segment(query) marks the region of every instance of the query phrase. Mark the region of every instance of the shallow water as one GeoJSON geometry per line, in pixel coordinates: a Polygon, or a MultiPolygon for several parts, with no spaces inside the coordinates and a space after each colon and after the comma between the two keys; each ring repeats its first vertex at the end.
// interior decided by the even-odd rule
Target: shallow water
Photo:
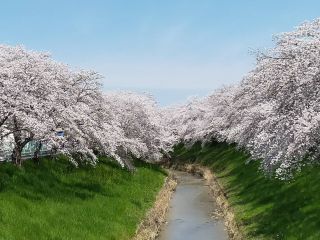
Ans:
{"type": "Polygon", "coordinates": [[[167,221],[169,222],[163,227],[157,240],[223,240],[228,239],[228,237],[222,218],[212,217],[214,213],[217,209],[210,193],[209,187],[205,185],[205,181],[200,178],[184,172],[174,172],[178,179],[178,185],[170,204],[170,208],[167,221]]]}

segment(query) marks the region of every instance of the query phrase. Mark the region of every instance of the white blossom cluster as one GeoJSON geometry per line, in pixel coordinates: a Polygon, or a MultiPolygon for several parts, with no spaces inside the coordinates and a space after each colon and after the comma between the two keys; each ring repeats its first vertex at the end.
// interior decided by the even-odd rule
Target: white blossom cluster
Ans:
{"type": "Polygon", "coordinates": [[[230,143],[234,143],[250,152],[252,159],[261,159],[261,166],[265,171],[275,173],[278,178],[289,178],[295,170],[299,170],[305,164],[319,164],[320,140],[320,18],[311,22],[304,23],[291,32],[283,33],[275,36],[274,41],[275,45],[273,49],[257,53],[257,65],[243,80],[240,84],[215,91],[212,95],[202,99],[196,99],[183,106],[168,108],[166,112],[169,124],[175,129],[177,135],[186,142],[200,140],[204,142],[214,139],[230,143]]]}
{"type": "Polygon", "coordinates": [[[94,71],[74,70],[66,65],[53,61],[48,54],[30,51],[20,46],[14,47],[0,44],[0,145],[5,149],[9,141],[12,145],[12,159],[15,164],[20,165],[22,160],[21,152],[25,145],[33,140],[44,141],[57,151],[66,154],[76,164],[80,161],[84,161],[94,165],[97,160],[97,154],[105,154],[117,160],[123,165],[130,165],[130,157],[136,157],[154,161],[160,159],[163,153],[169,150],[174,140],[168,127],[163,124],[163,117],[152,97],[142,94],[123,92],[114,92],[105,94],[101,90],[100,75],[94,71]],[[57,136],[57,129],[62,129],[64,133],[64,138],[57,136]]]}

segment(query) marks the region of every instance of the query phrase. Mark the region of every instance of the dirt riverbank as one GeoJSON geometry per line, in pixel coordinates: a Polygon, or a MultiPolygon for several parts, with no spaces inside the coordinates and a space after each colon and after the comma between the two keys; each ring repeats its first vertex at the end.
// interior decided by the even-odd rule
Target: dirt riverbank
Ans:
{"type": "Polygon", "coordinates": [[[165,181],[163,187],[157,196],[154,205],[148,212],[145,218],[141,223],[138,228],[135,236],[132,240],[152,240],[156,239],[162,225],[165,223],[167,214],[169,207],[171,197],[176,188],[177,183],[172,174],[169,174],[165,181]]]}
{"type": "MultiPolygon", "coordinates": [[[[244,239],[238,226],[235,220],[235,216],[231,207],[227,199],[223,187],[219,184],[218,180],[209,168],[200,165],[194,164],[187,164],[185,165],[177,165],[173,167],[171,166],[172,169],[178,170],[186,172],[200,176],[205,179],[206,183],[209,187],[212,193],[212,197],[214,202],[219,208],[219,214],[221,214],[223,218],[225,226],[227,230],[228,234],[230,240],[242,240],[244,239]]],[[[133,240],[152,240],[156,239],[159,233],[161,228],[166,221],[171,199],[177,185],[177,181],[172,173],[170,173],[166,180],[162,189],[157,196],[156,201],[153,207],[149,211],[146,217],[139,226],[136,234],[133,240]]]]}

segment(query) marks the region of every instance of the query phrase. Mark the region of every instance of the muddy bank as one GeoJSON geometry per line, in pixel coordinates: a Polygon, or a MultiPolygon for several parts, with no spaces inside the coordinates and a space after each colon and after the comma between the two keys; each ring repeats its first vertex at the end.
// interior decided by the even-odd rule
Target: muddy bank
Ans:
{"type": "Polygon", "coordinates": [[[138,228],[135,236],[132,240],[155,240],[160,230],[160,227],[165,223],[171,197],[176,188],[177,183],[172,174],[170,174],[166,179],[163,187],[157,196],[154,205],[148,212],[145,218],[141,223],[138,228]]]}
{"type": "Polygon", "coordinates": [[[217,179],[214,175],[209,168],[194,164],[187,164],[185,165],[177,165],[173,168],[178,170],[185,171],[203,177],[207,182],[213,194],[214,201],[218,206],[221,211],[228,233],[229,239],[234,240],[240,240],[244,239],[242,235],[238,225],[235,219],[235,216],[232,209],[227,200],[226,195],[222,187],[219,183],[217,179]]]}
{"type": "Polygon", "coordinates": [[[223,219],[216,214],[213,214],[217,211],[217,207],[213,199],[212,194],[209,187],[203,178],[186,172],[174,171],[174,174],[178,181],[177,187],[170,204],[170,209],[168,215],[167,224],[163,226],[159,236],[156,240],[180,240],[211,239],[228,240],[228,235],[225,229],[223,219]]]}

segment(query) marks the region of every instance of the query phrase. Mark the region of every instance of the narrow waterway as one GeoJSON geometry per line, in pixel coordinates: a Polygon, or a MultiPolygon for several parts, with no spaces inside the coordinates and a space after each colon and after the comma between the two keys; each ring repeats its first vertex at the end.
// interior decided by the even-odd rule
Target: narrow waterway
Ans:
{"type": "Polygon", "coordinates": [[[178,185],[170,204],[170,208],[167,223],[163,228],[157,240],[224,240],[228,239],[228,235],[225,229],[223,221],[220,217],[214,216],[217,209],[210,193],[210,189],[202,178],[183,172],[174,172],[178,179],[178,185]]]}

